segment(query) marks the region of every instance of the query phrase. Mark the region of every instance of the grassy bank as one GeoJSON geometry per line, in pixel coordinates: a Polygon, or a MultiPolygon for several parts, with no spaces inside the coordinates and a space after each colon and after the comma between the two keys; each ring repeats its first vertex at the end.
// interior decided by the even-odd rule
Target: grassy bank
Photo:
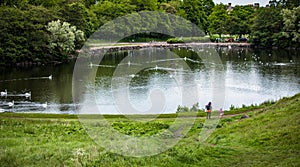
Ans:
{"type": "MultiPolygon", "coordinates": [[[[300,117],[300,94],[290,98],[284,98],[273,104],[241,111],[236,110],[219,121],[217,128],[204,143],[199,142],[199,134],[203,128],[208,128],[203,117],[197,117],[191,129],[183,139],[173,147],[158,155],[139,158],[128,157],[108,152],[103,148],[95,144],[87,134],[84,127],[78,120],[76,115],[31,114],[0,113],[0,118],[0,167],[9,166],[300,166],[300,133],[299,129],[300,117]],[[251,118],[244,119],[240,119],[245,111],[251,118]]],[[[104,116],[110,125],[120,132],[128,135],[137,136],[150,136],[170,127],[174,121],[176,114],[166,115],[151,121],[145,122],[132,121],[124,117],[112,116],[104,116]]],[[[182,119],[188,124],[190,120],[187,118],[182,119]]],[[[94,127],[101,127],[101,124],[96,126],[94,127]]],[[[141,118],[144,116],[136,116],[141,118]]]]}

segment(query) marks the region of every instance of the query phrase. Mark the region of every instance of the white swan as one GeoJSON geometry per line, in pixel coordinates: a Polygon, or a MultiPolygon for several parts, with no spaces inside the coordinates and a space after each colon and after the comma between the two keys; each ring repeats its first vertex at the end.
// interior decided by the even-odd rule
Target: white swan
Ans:
{"type": "Polygon", "coordinates": [[[7,94],[7,90],[5,88],[5,92],[1,92],[1,96],[6,96],[7,94]]]}
{"type": "Polygon", "coordinates": [[[24,97],[30,97],[31,96],[31,92],[23,94],[26,96],[24,97]]]}
{"type": "Polygon", "coordinates": [[[8,106],[10,107],[14,106],[14,99],[12,102],[8,102],[8,106]]]}
{"type": "Polygon", "coordinates": [[[46,101],[43,105],[42,103],[42,107],[44,108],[47,108],[47,103],[46,101]]]}
{"type": "Polygon", "coordinates": [[[51,79],[52,81],[52,75],[51,75],[48,77],[50,81],[51,79]]]}

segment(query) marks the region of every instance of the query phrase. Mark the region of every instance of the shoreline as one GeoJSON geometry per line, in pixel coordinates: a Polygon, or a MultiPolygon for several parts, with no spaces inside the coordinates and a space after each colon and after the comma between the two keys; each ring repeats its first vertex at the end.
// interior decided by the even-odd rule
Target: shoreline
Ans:
{"type": "MultiPolygon", "coordinates": [[[[94,52],[96,51],[103,50],[107,50],[111,52],[115,51],[130,50],[134,50],[148,48],[152,47],[157,48],[184,48],[201,46],[204,47],[211,47],[209,46],[218,47],[224,47],[243,48],[248,48],[252,47],[252,44],[248,43],[215,43],[211,42],[203,43],[196,42],[186,43],[182,43],[170,44],[166,42],[149,42],[145,43],[108,43],[108,45],[98,46],[93,46],[89,47],[90,50],[94,52]]],[[[81,51],[82,50],[78,51],[81,52],[81,51]]]]}

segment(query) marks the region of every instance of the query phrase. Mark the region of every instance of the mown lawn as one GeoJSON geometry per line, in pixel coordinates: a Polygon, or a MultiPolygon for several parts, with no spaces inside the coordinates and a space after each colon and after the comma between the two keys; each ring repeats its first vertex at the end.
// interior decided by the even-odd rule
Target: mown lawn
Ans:
{"type": "MultiPolygon", "coordinates": [[[[200,142],[199,135],[203,128],[210,128],[206,123],[204,117],[198,117],[191,123],[189,118],[190,114],[186,114],[187,118],[183,118],[180,122],[193,125],[188,133],[173,147],[159,154],[153,156],[137,157],[130,157],[109,152],[94,142],[89,136],[85,128],[78,119],[76,115],[31,114],[0,113],[0,167],[11,166],[300,166],[300,133],[299,129],[300,117],[300,94],[290,98],[284,98],[276,103],[259,109],[253,107],[253,111],[246,111],[250,118],[240,119],[244,112],[234,111],[234,115],[229,115],[220,120],[215,131],[204,142],[200,142]]],[[[102,127],[101,121],[105,121],[116,130],[126,135],[139,137],[144,136],[151,136],[167,129],[175,122],[174,115],[162,116],[152,121],[132,121],[124,117],[110,116],[106,116],[100,119],[94,118],[94,120],[101,120],[95,124],[95,128],[102,127]]],[[[143,116],[137,116],[141,120],[143,116]]]]}

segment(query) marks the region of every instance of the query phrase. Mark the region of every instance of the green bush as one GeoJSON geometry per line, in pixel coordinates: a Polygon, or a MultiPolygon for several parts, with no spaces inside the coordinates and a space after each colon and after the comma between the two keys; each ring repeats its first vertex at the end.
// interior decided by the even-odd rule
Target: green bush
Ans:
{"type": "Polygon", "coordinates": [[[177,38],[171,38],[167,40],[167,43],[173,44],[176,43],[183,43],[185,42],[181,39],[177,38]]]}

